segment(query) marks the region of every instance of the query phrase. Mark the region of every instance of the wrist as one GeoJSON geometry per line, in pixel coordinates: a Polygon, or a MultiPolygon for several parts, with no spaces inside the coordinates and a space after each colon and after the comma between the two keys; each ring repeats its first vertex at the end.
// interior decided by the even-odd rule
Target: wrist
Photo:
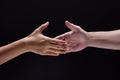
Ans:
{"type": "Polygon", "coordinates": [[[88,32],[88,36],[89,38],[88,43],[88,47],[91,47],[94,43],[94,32],[88,32]]]}
{"type": "Polygon", "coordinates": [[[29,52],[30,51],[28,38],[26,37],[20,40],[20,44],[21,46],[23,51],[25,52],[29,52]]]}

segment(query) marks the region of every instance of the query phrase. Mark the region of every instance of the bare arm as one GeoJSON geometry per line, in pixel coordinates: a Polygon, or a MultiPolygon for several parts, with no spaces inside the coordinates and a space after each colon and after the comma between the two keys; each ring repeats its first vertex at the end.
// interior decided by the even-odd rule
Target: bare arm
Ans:
{"type": "Polygon", "coordinates": [[[120,30],[116,30],[112,31],[106,31],[92,32],[88,32],[88,33],[90,37],[89,38],[89,42],[88,46],[91,47],[104,48],[109,49],[120,50],[120,30]]]}
{"type": "Polygon", "coordinates": [[[9,44],[2,47],[0,47],[0,64],[2,64],[17,56],[18,56],[26,52],[33,52],[40,55],[56,56],[57,56],[61,53],[62,53],[66,50],[66,46],[65,42],[57,39],[50,38],[46,36],[43,35],[42,32],[48,25],[50,23],[46,22],[48,23],[43,24],[35,30],[28,36],[24,38],[9,44]]]}
{"type": "Polygon", "coordinates": [[[69,21],[65,21],[65,25],[72,31],[67,32],[56,37],[55,38],[63,40],[67,42],[67,46],[68,48],[66,52],[64,53],[75,52],[80,51],[86,48],[86,47],[90,47],[103,48],[107,49],[120,50],[120,30],[108,31],[91,32],[88,32],[83,29],[79,26],[71,23],[69,21]]]}
{"type": "Polygon", "coordinates": [[[27,52],[26,45],[24,43],[24,39],[20,39],[22,40],[19,40],[9,44],[2,47],[0,47],[0,64],[2,64],[13,58],[26,52],[27,52]]]}

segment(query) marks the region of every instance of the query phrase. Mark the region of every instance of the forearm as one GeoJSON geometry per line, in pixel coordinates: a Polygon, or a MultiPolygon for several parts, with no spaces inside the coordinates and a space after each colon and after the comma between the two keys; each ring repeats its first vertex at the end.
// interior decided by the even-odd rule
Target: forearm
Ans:
{"type": "Polygon", "coordinates": [[[0,47],[0,64],[2,64],[8,61],[13,58],[17,57],[19,55],[24,54],[22,53],[26,52],[26,44],[24,43],[24,39],[22,39],[17,41],[16,41],[12,43],[2,47],[0,47]]]}
{"type": "Polygon", "coordinates": [[[120,30],[117,30],[113,31],[107,31],[103,32],[105,31],[97,32],[88,32],[89,36],[89,40],[90,38],[88,46],[91,47],[103,48],[108,49],[120,50],[120,30]]]}

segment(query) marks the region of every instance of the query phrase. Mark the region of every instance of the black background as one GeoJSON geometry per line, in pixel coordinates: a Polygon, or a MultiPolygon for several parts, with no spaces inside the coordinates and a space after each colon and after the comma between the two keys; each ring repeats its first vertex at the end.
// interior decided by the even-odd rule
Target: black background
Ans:
{"type": "MultiPolygon", "coordinates": [[[[54,0],[0,0],[0,46],[2,46],[24,37],[28,35],[41,24],[47,21],[51,21],[49,26],[44,32],[45,35],[50,37],[54,37],[67,31],[70,31],[65,26],[63,21],[68,20],[73,23],[80,26],[87,31],[104,31],[115,30],[120,28],[120,8],[119,1],[112,0],[106,1],[108,0],[101,1],[103,0],[76,0],[78,1],[72,0],[68,0],[62,1],[54,0]]],[[[0,66],[0,80],[110,80],[108,79],[115,80],[120,80],[120,51],[109,50],[105,49],[91,48],[89,47],[79,52],[66,54],[67,55],[61,55],[58,57],[42,56],[31,53],[27,53],[17,57],[4,64],[0,66]]]]}

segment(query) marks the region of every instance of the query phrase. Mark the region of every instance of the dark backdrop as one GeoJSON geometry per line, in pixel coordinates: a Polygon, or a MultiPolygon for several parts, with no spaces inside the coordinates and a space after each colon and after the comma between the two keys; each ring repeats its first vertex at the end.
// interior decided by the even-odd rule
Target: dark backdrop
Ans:
{"type": "MultiPolygon", "coordinates": [[[[41,24],[47,21],[50,21],[50,25],[44,32],[45,36],[53,37],[70,30],[65,27],[64,22],[66,20],[68,20],[80,26],[87,31],[103,31],[115,30],[120,28],[120,6],[118,1],[112,0],[107,1],[105,0],[104,1],[100,0],[76,0],[78,1],[72,0],[65,1],[51,0],[0,0],[0,46],[2,46],[24,37],[28,35],[41,24]]],[[[6,63],[1,66],[0,67],[0,80],[110,80],[108,79],[115,80],[120,80],[119,76],[120,74],[120,51],[116,51],[104,49],[92,48],[89,47],[79,52],[66,54],[67,55],[61,55],[58,57],[42,56],[31,53],[27,53],[17,57],[6,63]]]]}

